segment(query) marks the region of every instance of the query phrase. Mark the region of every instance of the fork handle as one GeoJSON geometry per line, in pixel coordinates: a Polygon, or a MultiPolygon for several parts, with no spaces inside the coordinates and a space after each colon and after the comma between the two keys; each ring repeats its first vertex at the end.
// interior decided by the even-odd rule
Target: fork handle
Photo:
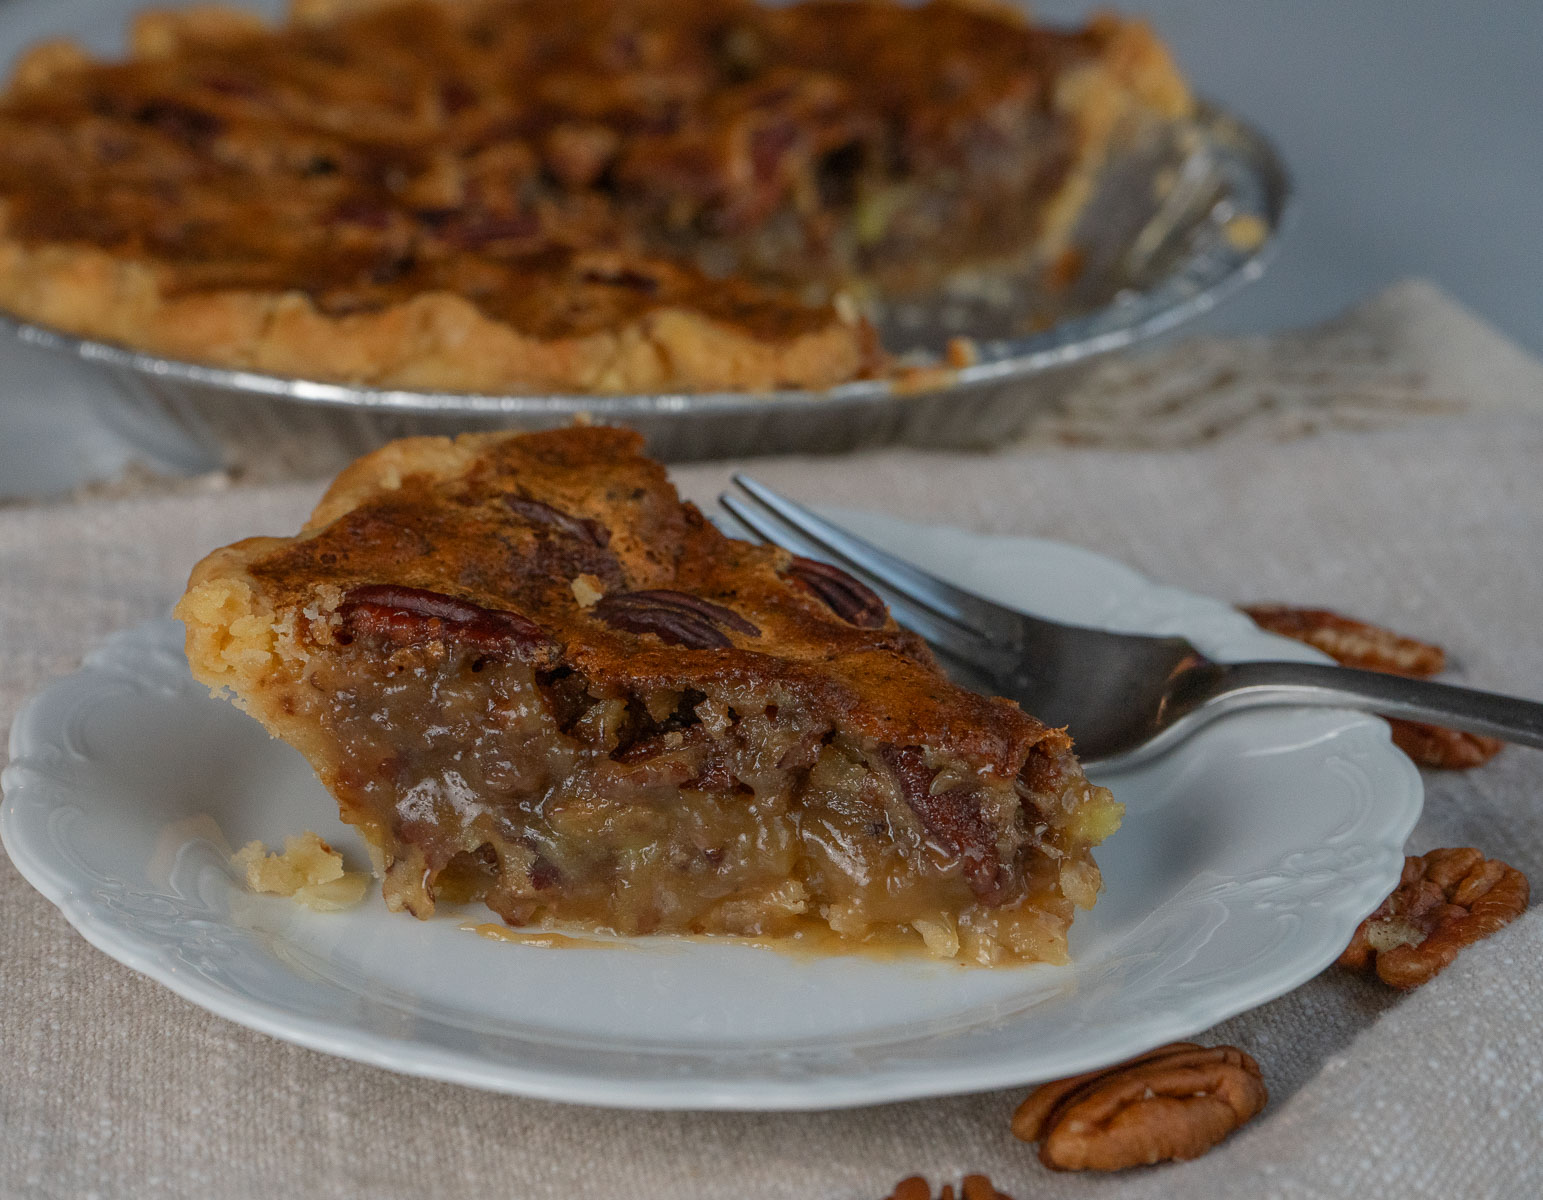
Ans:
{"type": "Polygon", "coordinates": [[[1169,717],[1175,726],[1202,714],[1207,718],[1232,709],[1283,704],[1348,708],[1426,722],[1543,749],[1543,704],[1529,700],[1452,685],[1318,663],[1262,661],[1212,665],[1195,673],[1194,688],[1176,689],[1169,717]]]}

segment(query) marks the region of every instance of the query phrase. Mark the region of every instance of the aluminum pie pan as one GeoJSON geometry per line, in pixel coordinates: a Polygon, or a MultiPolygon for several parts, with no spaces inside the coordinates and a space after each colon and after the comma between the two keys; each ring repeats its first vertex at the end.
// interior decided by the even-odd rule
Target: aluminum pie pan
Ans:
{"type": "Polygon", "coordinates": [[[1102,357],[1154,338],[1202,315],[1263,273],[1273,253],[1292,191],[1286,169],[1266,136],[1214,106],[1202,103],[1194,120],[1172,128],[1168,138],[1112,165],[1074,240],[1097,266],[1076,285],[1084,304],[1038,332],[1013,336],[1010,326],[1028,306],[1020,283],[1009,280],[985,298],[965,286],[898,307],[877,317],[885,343],[913,368],[824,390],[623,394],[483,394],[393,389],[281,376],[170,359],[0,315],[0,327],[26,343],[104,368],[115,386],[102,389],[103,413],[122,434],[160,463],[189,471],[229,466],[259,475],[328,471],[393,437],[492,429],[537,429],[586,420],[632,426],[647,435],[652,453],[670,459],[845,450],[891,442],[964,447],[990,446],[1024,431],[1102,357]],[[971,339],[976,361],[959,369],[939,366],[943,344],[954,335],[971,339]]]}

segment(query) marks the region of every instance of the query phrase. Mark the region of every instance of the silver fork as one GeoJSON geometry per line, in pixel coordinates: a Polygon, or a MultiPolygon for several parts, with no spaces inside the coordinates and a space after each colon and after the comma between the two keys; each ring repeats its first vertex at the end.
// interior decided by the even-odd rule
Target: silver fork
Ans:
{"type": "Polygon", "coordinates": [[[1021,613],[954,586],[882,550],[746,476],[735,475],[744,497],[725,492],[719,503],[751,533],[796,554],[839,566],[872,589],[888,604],[897,621],[924,638],[957,681],[976,690],[1008,697],[1049,725],[1068,727],[1084,764],[1125,765],[1163,751],[1218,716],[1245,708],[1270,705],[1327,706],[1418,720],[1543,748],[1543,703],[1473,689],[1324,664],[1292,661],[1212,662],[1183,638],[1134,635],[1063,624],[1021,613]]]}

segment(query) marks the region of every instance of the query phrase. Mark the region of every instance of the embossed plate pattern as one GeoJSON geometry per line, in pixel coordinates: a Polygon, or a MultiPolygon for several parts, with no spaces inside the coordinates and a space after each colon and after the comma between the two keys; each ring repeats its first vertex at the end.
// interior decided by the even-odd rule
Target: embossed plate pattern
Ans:
{"type": "MultiPolygon", "coordinates": [[[[1125,827],[1099,851],[1107,892],[1072,929],[1073,966],[984,970],[856,957],[799,957],[743,946],[655,938],[592,948],[551,948],[487,941],[460,926],[483,918],[470,910],[422,923],[386,912],[377,895],[347,914],[313,914],[285,900],[245,894],[225,863],[226,847],[315,828],[363,865],[362,849],[300,757],[191,680],[181,653],[181,625],[162,620],[115,636],[31,702],[12,727],[0,832],[16,866],[96,947],[213,1012],[283,1039],[403,1072],[538,1097],[628,1107],[770,1109],[829,1108],[1017,1085],[1091,1068],[1204,1028],[1293,988],[1331,963],[1360,919],[1394,886],[1422,795],[1418,775],[1375,718],[1324,710],[1260,710],[1223,719],[1163,759],[1105,779],[1127,806],[1125,827]]],[[[1264,634],[1225,604],[1155,584],[1098,555],[1047,541],[971,535],[859,513],[841,519],[969,587],[1045,615],[1147,632],[1181,632],[1214,657],[1315,657],[1315,651],[1264,634]]]]}

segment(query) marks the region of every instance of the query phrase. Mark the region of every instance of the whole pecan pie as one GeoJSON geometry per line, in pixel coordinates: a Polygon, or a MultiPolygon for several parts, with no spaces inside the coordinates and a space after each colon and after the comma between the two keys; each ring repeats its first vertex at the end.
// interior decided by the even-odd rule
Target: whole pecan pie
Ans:
{"type": "Polygon", "coordinates": [[[26,319],[174,357],[270,372],[407,388],[491,391],[824,387],[879,371],[883,357],[848,288],[923,288],[962,265],[1060,248],[1112,143],[1139,127],[1183,116],[1191,102],[1165,51],[1143,26],[1106,17],[1075,33],[1031,28],[1019,17],[945,0],[912,7],[883,0],[809,0],[782,8],[723,0],[299,0],[293,23],[275,30],[239,10],[211,7],[141,17],[127,62],[95,62],[69,43],[41,45],[22,60],[0,105],[0,306],[26,319]]]}
{"type": "Polygon", "coordinates": [[[242,706],[305,755],[379,857],[387,904],[425,918],[440,900],[482,900],[512,926],[563,922],[627,933],[673,932],[835,938],[839,944],[907,944],[969,962],[1063,961],[1074,906],[1091,907],[1101,883],[1090,849],[1117,827],[1122,808],[1083,775],[1064,731],[1047,728],[1009,702],[959,689],[863,585],[833,568],[724,536],[675,493],[660,466],[640,455],[636,434],[596,426],[539,434],[403,440],[359,460],[338,478],[298,537],[246,539],[200,562],[178,607],[194,674],[215,690],[229,688],[242,706]]]}

